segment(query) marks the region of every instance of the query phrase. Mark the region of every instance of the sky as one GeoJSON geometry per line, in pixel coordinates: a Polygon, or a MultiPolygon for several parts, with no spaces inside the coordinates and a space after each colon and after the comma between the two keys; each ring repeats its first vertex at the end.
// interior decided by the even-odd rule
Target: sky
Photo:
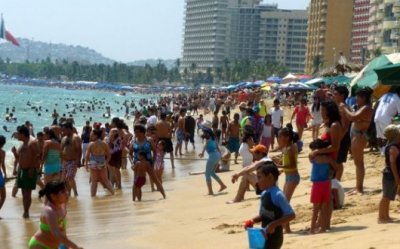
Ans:
{"type": "MultiPolygon", "coordinates": [[[[3,13],[6,27],[14,36],[33,39],[39,41],[72,45],[79,45],[93,49],[111,59],[123,62],[128,62],[143,59],[173,59],[181,57],[184,24],[184,0],[17,0],[0,0],[0,13],[3,13]]],[[[278,3],[278,8],[289,9],[306,9],[309,0],[264,0],[264,3],[278,3]]]]}

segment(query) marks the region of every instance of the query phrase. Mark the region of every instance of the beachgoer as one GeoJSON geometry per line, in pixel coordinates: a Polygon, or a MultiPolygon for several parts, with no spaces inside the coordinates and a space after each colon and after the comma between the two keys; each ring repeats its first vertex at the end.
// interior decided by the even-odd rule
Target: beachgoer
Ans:
{"type": "Polygon", "coordinates": [[[379,207],[378,223],[387,223],[392,221],[389,214],[390,201],[394,201],[396,196],[397,190],[400,184],[400,131],[398,127],[394,125],[390,125],[384,129],[384,135],[388,142],[387,146],[385,148],[385,167],[383,171],[382,186],[383,192],[382,198],[380,202],[379,207]]]}
{"type": "Polygon", "coordinates": [[[260,209],[259,214],[255,217],[245,222],[245,229],[252,227],[254,223],[261,222],[265,233],[266,240],[264,248],[269,248],[278,249],[282,247],[283,243],[283,231],[282,226],[288,223],[295,218],[295,213],[293,210],[284,194],[277,185],[279,175],[279,171],[273,162],[263,162],[257,169],[257,183],[258,187],[261,192],[260,209]]]}
{"type": "Polygon", "coordinates": [[[69,239],[66,234],[66,230],[67,222],[66,217],[67,213],[66,209],[66,205],[68,201],[68,191],[65,183],[60,181],[52,181],[47,183],[43,189],[39,191],[39,197],[41,198],[45,195],[47,201],[40,215],[40,228],[30,240],[29,243],[29,249],[42,249],[59,248],[60,243],[61,244],[68,248],[77,249],[81,248],[69,239]]]}
{"type": "Polygon", "coordinates": [[[36,184],[40,165],[40,153],[38,144],[36,139],[30,137],[29,129],[25,125],[17,126],[17,133],[16,135],[18,140],[23,142],[17,150],[13,146],[12,151],[16,157],[16,161],[18,165],[18,171],[14,166],[14,171],[13,173],[16,177],[16,184],[18,188],[21,188],[23,197],[23,203],[24,209],[23,218],[29,218],[29,209],[32,201],[31,196],[32,190],[36,188],[36,184]]]}
{"type": "MultiPolygon", "coordinates": [[[[280,130],[278,139],[278,143],[282,153],[280,160],[277,160],[275,157],[273,160],[277,166],[277,167],[282,169],[285,174],[285,182],[283,191],[288,201],[290,202],[294,192],[300,181],[300,176],[297,167],[297,162],[298,150],[297,145],[292,141],[294,140],[293,135],[293,130],[286,127],[280,130]]],[[[287,234],[291,232],[289,224],[285,224],[285,230],[287,234]]]]}
{"type": "Polygon", "coordinates": [[[44,163],[44,184],[45,184],[53,180],[61,180],[61,145],[53,130],[48,130],[45,132],[46,140],[44,144],[42,160],[44,163]]]}
{"type": "Polygon", "coordinates": [[[264,124],[260,139],[260,144],[264,145],[267,149],[267,155],[271,145],[272,133],[273,131],[271,115],[270,114],[266,114],[264,120],[264,124]]]}
{"type": "MultiPolygon", "coordinates": [[[[335,177],[340,181],[342,177],[344,168],[343,162],[344,164],[347,160],[347,157],[350,145],[351,145],[350,132],[350,121],[345,115],[341,115],[341,121],[340,121],[342,128],[341,135],[341,139],[339,148],[336,161],[338,170],[336,172],[335,177]]],[[[348,111],[350,108],[346,103],[346,99],[348,98],[349,92],[346,86],[336,86],[334,92],[335,103],[339,106],[343,103],[348,111]]]]}
{"type": "Polygon", "coordinates": [[[91,191],[91,195],[92,197],[96,196],[98,182],[99,182],[110,191],[111,194],[114,194],[114,191],[110,181],[107,177],[107,170],[106,166],[110,159],[111,155],[109,147],[107,143],[102,140],[102,131],[99,129],[94,129],[92,132],[93,141],[89,143],[85,156],[86,170],[90,169],[91,191]]]}
{"type": "Polygon", "coordinates": [[[164,158],[166,145],[165,141],[161,140],[157,143],[156,157],[155,155],[154,170],[155,174],[160,182],[161,184],[162,182],[162,177],[165,166],[164,163],[164,158]]]}
{"type": "Polygon", "coordinates": [[[233,163],[238,164],[238,161],[237,161],[239,153],[240,145],[240,126],[239,119],[240,117],[238,113],[234,113],[233,120],[229,123],[227,131],[227,147],[230,153],[235,153],[235,158],[233,163]]]}
{"type": "Polygon", "coordinates": [[[316,96],[312,99],[314,100],[312,107],[311,108],[312,124],[311,122],[312,130],[312,139],[315,140],[319,137],[319,131],[320,127],[323,122],[320,111],[320,106],[321,102],[318,96],[316,96]]]}
{"type": "MultiPolygon", "coordinates": [[[[1,163],[0,172],[0,211],[6,199],[6,194],[5,183],[7,179],[7,175],[5,163],[5,158],[6,154],[3,148],[6,142],[6,138],[4,136],[0,135],[0,165],[1,163]]],[[[1,220],[1,216],[0,218],[1,220]]]]}
{"type": "Polygon", "coordinates": [[[151,165],[147,168],[147,172],[149,175],[150,179],[154,182],[157,187],[157,189],[163,196],[165,200],[166,197],[165,192],[161,182],[159,181],[154,172],[154,160],[153,156],[156,152],[156,146],[150,141],[146,137],[146,128],[142,125],[135,125],[134,127],[135,139],[132,143],[129,153],[130,157],[133,162],[133,164],[139,161],[139,151],[143,151],[146,152],[146,156],[147,160],[151,165]]]}
{"type": "Polygon", "coordinates": [[[171,164],[172,168],[175,168],[174,164],[174,160],[173,145],[171,138],[173,131],[172,133],[172,128],[171,124],[167,120],[167,114],[163,111],[160,115],[160,119],[156,124],[156,135],[158,140],[160,141],[164,141],[165,143],[165,153],[169,153],[170,155],[171,164]]]}
{"type": "Polygon", "coordinates": [[[383,95],[379,100],[379,104],[376,110],[374,118],[376,129],[378,141],[382,155],[384,154],[385,144],[385,138],[383,134],[385,128],[392,122],[392,118],[400,113],[400,88],[396,88],[396,92],[394,93],[390,92],[383,95]]]}
{"type": "MultiPolygon", "coordinates": [[[[330,169],[337,170],[336,162],[328,155],[319,154],[311,161],[312,165],[311,176],[312,187],[310,200],[313,205],[313,209],[311,223],[310,234],[324,232],[328,229],[329,220],[328,222],[329,214],[329,206],[331,203],[331,190],[330,169]]],[[[312,150],[325,148],[329,146],[329,141],[325,141],[318,139],[313,141],[310,145],[310,149],[312,150]]]]}
{"type": "Polygon", "coordinates": [[[221,141],[223,142],[227,141],[227,130],[229,122],[229,116],[228,118],[227,114],[225,110],[222,111],[222,116],[220,118],[220,122],[221,126],[222,136],[221,141]]]}
{"type": "Polygon", "coordinates": [[[242,176],[237,193],[235,197],[232,201],[226,203],[229,204],[243,201],[246,192],[249,184],[253,186],[254,189],[258,189],[256,187],[257,179],[256,175],[252,172],[256,170],[258,166],[267,161],[272,161],[267,155],[267,150],[265,146],[260,144],[253,147],[250,152],[253,153],[253,157],[254,161],[253,163],[243,168],[240,172],[236,173],[232,176],[232,183],[234,183],[242,176]]]}
{"type": "Polygon", "coordinates": [[[296,123],[297,131],[299,135],[299,138],[301,141],[304,129],[305,128],[307,128],[307,124],[311,116],[310,111],[307,105],[307,100],[305,99],[301,99],[300,104],[295,107],[291,117],[290,123],[292,123],[294,116],[296,116],[296,123]]]}
{"type": "Polygon", "coordinates": [[[185,149],[187,152],[188,148],[187,149],[189,141],[192,144],[193,148],[194,151],[195,149],[195,145],[194,138],[196,126],[196,122],[194,118],[192,116],[190,112],[188,112],[185,118],[185,149]]]}
{"type": "Polygon", "coordinates": [[[179,113],[179,117],[177,122],[176,135],[177,143],[175,149],[175,157],[179,156],[178,155],[177,153],[179,152],[179,155],[182,156],[182,145],[185,138],[185,117],[186,111],[185,109],[181,109],[179,113]]]}
{"type": "Polygon", "coordinates": [[[365,173],[364,158],[364,149],[366,146],[368,140],[367,131],[370,125],[371,120],[373,117],[373,110],[371,106],[371,96],[373,91],[370,87],[366,87],[357,91],[356,98],[358,109],[356,112],[352,112],[347,109],[345,104],[343,102],[340,106],[341,113],[346,116],[349,120],[353,122],[350,132],[351,138],[351,148],[352,154],[356,168],[356,187],[348,193],[350,194],[357,193],[363,194],[364,190],[364,186],[363,185],[365,173]]]}
{"type": "Polygon", "coordinates": [[[199,155],[200,159],[204,157],[204,153],[206,150],[209,156],[209,157],[206,164],[205,176],[208,190],[208,195],[213,195],[212,185],[211,178],[213,178],[217,181],[220,186],[220,188],[218,192],[222,192],[226,187],[226,186],[222,181],[216,174],[215,172],[219,162],[221,158],[221,153],[218,146],[217,141],[216,143],[214,134],[211,129],[207,128],[203,128],[203,136],[206,141],[205,145],[202,151],[199,155]]]}
{"type": "Polygon", "coordinates": [[[74,192],[74,196],[78,196],[77,185],[76,187],[75,176],[78,168],[80,167],[82,150],[81,141],[78,135],[74,133],[74,128],[72,122],[65,122],[62,126],[62,133],[63,137],[61,141],[62,159],[62,174],[63,180],[65,180],[68,191],[71,192],[71,188],[74,192]]]}
{"type": "Polygon", "coordinates": [[[273,134],[271,144],[271,148],[274,149],[274,142],[275,138],[278,139],[279,131],[283,126],[283,119],[284,113],[282,109],[280,107],[280,101],[277,99],[275,99],[273,103],[275,107],[271,108],[271,114],[273,130],[273,134]]]}
{"type": "Polygon", "coordinates": [[[132,200],[136,202],[136,197],[138,201],[141,201],[142,196],[142,192],[141,188],[145,185],[146,179],[146,173],[149,167],[152,167],[147,159],[147,156],[145,151],[140,151],[139,150],[138,155],[139,160],[132,165],[132,169],[134,172],[134,178],[132,190],[132,200]]]}
{"type": "Polygon", "coordinates": [[[253,156],[251,152],[250,151],[253,147],[255,144],[253,138],[254,133],[250,126],[245,126],[245,128],[243,130],[242,142],[239,148],[239,154],[241,155],[242,159],[242,167],[245,167],[249,165],[253,162],[253,156]]]}

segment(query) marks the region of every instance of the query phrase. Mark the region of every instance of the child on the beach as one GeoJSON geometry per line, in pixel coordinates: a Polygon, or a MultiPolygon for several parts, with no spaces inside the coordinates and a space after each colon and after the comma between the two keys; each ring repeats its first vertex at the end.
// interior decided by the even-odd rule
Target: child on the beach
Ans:
{"type": "Polygon", "coordinates": [[[162,178],[164,167],[164,159],[165,153],[166,143],[164,140],[160,140],[157,144],[156,156],[155,159],[154,168],[155,174],[159,181],[162,183],[162,178]]]}
{"type": "Polygon", "coordinates": [[[265,115],[263,128],[260,139],[262,145],[264,145],[267,149],[267,154],[268,152],[271,144],[272,134],[272,121],[271,116],[272,115],[269,114],[265,115]]]}
{"type": "Polygon", "coordinates": [[[68,192],[65,183],[60,181],[49,181],[43,189],[39,191],[39,198],[46,196],[46,202],[42,210],[40,217],[40,228],[31,238],[28,245],[28,249],[49,248],[59,248],[59,244],[63,244],[64,248],[77,249],[82,248],[78,246],[67,237],[66,229],[67,223],[66,215],[67,215],[66,205],[68,201],[68,192]]]}
{"type": "Polygon", "coordinates": [[[4,146],[6,142],[6,138],[4,136],[0,136],[0,166],[1,164],[0,173],[0,211],[5,201],[6,197],[5,182],[7,177],[5,163],[5,156],[6,154],[4,150],[3,151],[3,146],[4,146]]]}
{"type": "Polygon", "coordinates": [[[279,171],[272,161],[268,161],[257,167],[257,186],[262,191],[261,196],[260,213],[252,219],[245,222],[245,229],[252,227],[254,223],[262,222],[262,226],[265,230],[266,243],[264,248],[269,248],[278,249],[282,247],[283,241],[283,231],[282,226],[288,223],[295,218],[295,214],[286,197],[276,184],[279,176],[279,171]]]}
{"type": "Polygon", "coordinates": [[[383,171],[383,177],[382,184],[383,192],[382,190],[383,195],[379,205],[379,210],[378,223],[387,223],[392,221],[389,215],[390,200],[391,201],[395,200],[397,189],[400,183],[400,132],[399,128],[395,125],[390,125],[385,128],[384,133],[385,138],[388,140],[387,145],[384,150],[385,160],[385,167],[383,171]]]}
{"type": "Polygon", "coordinates": [[[229,122],[229,116],[228,118],[227,114],[225,110],[222,111],[222,116],[220,118],[221,129],[222,135],[222,140],[220,141],[224,142],[226,140],[227,130],[229,122]]]}
{"type": "Polygon", "coordinates": [[[203,116],[203,114],[200,114],[198,118],[196,119],[197,129],[197,134],[199,134],[199,132],[204,121],[203,116]]]}
{"type": "MultiPolygon", "coordinates": [[[[279,169],[280,167],[285,174],[284,194],[290,203],[290,201],[292,196],[296,188],[300,181],[299,173],[297,167],[297,161],[298,151],[297,146],[294,142],[294,135],[293,131],[287,127],[281,129],[279,133],[278,140],[279,147],[282,152],[281,160],[273,159],[279,169]]],[[[291,232],[289,224],[285,224],[285,231],[287,234],[291,232]]]]}
{"type": "Polygon", "coordinates": [[[150,164],[147,159],[146,153],[145,151],[141,151],[138,153],[139,157],[139,161],[137,161],[132,167],[133,172],[134,170],[134,179],[132,191],[132,200],[135,201],[137,197],[137,201],[141,201],[142,193],[141,189],[144,185],[146,181],[146,175],[148,167],[150,167],[150,164]]]}
{"type": "MultiPolygon", "coordinates": [[[[330,170],[331,168],[335,170],[337,169],[336,163],[330,155],[319,154],[311,161],[312,165],[311,178],[312,184],[311,197],[310,199],[313,204],[313,210],[310,231],[310,235],[318,232],[324,232],[328,229],[329,223],[329,206],[331,202],[331,191],[330,170]],[[317,219],[319,224],[317,226],[317,219]]],[[[315,139],[310,145],[310,149],[314,150],[326,148],[331,144],[327,141],[324,141],[320,139],[315,139]]]]}

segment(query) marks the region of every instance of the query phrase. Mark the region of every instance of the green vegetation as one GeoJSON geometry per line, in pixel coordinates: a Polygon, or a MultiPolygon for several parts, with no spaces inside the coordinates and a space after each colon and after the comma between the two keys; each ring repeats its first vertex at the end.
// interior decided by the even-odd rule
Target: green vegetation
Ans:
{"type": "Polygon", "coordinates": [[[232,62],[225,60],[222,66],[213,70],[209,68],[204,72],[200,71],[195,63],[180,72],[181,61],[177,59],[173,68],[168,69],[161,60],[153,67],[147,64],[143,67],[137,66],[132,66],[122,63],[113,63],[112,65],[98,64],[81,64],[77,62],[70,63],[66,60],[52,62],[49,58],[40,61],[20,63],[11,63],[9,59],[4,60],[0,58],[0,72],[12,76],[16,75],[21,77],[47,79],[76,81],[80,80],[87,81],[114,82],[118,82],[134,84],[150,84],[163,81],[172,82],[179,82],[199,84],[204,83],[209,84],[225,82],[226,83],[231,83],[243,80],[254,80],[263,79],[274,74],[282,76],[289,71],[285,67],[278,64],[270,62],[266,63],[247,60],[236,60],[232,62]]]}

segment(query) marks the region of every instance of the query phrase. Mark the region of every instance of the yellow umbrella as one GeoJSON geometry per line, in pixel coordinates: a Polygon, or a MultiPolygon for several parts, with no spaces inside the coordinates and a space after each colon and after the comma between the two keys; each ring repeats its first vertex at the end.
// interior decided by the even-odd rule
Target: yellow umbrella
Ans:
{"type": "Polygon", "coordinates": [[[262,87],[261,90],[266,91],[270,91],[271,89],[271,87],[267,85],[267,86],[262,87]]]}

